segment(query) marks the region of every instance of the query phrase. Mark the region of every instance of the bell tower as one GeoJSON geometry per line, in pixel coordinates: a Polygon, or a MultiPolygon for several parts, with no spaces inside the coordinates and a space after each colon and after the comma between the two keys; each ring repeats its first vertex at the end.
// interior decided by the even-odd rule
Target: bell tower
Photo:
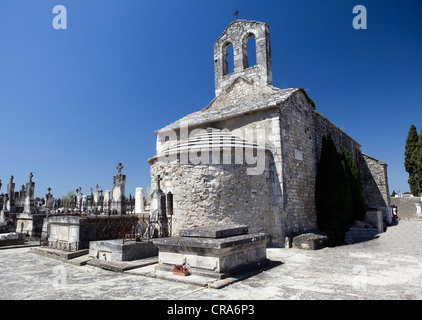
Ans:
{"type": "Polygon", "coordinates": [[[236,80],[240,77],[256,86],[272,85],[271,47],[270,45],[269,28],[267,24],[261,22],[237,19],[230,23],[222,34],[213,45],[214,51],[215,90],[216,97],[230,86],[236,80]],[[256,43],[256,65],[249,67],[247,47],[248,41],[254,35],[256,43]],[[233,46],[234,72],[229,73],[227,60],[228,56],[228,47],[233,46]]]}

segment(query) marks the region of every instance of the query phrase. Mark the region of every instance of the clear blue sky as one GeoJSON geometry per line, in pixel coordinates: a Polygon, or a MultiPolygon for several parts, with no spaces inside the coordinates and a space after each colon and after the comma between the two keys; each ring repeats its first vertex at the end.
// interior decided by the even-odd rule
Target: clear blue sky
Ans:
{"type": "Polygon", "coordinates": [[[414,124],[420,132],[422,125],[422,1],[300,0],[281,1],[223,0],[193,1],[87,0],[0,0],[0,178],[3,184],[0,193],[5,192],[10,175],[14,175],[17,190],[28,181],[28,174],[32,171],[36,182],[35,195],[44,197],[49,186],[56,198],[80,186],[84,195],[98,183],[102,190],[112,189],[112,176],[117,173],[116,166],[119,161],[124,165],[123,173],[127,175],[126,193],[134,195],[136,186],[147,187],[150,183],[148,158],[155,154],[156,136],[153,131],[206,106],[214,97],[213,43],[234,18],[233,13],[237,8],[240,12],[239,18],[266,22],[270,27],[274,85],[281,88],[304,87],[317,106],[317,110],[361,144],[363,152],[387,163],[390,190],[408,191],[407,174],[404,169],[404,145],[410,125],[414,124]],[[363,4],[367,10],[367,30],[355,30],[352,25],[354,5],[363,4]],[[51,24],[55,15],[51,12],[55,5],[64,5],[67,10],[67,30],[55,30],[51,24]]]}

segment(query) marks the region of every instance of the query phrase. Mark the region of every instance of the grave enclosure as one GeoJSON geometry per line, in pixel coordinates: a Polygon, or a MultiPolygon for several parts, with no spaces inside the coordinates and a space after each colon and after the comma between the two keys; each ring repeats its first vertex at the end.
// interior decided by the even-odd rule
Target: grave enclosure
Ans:
{"type": "Polygon", "coordinates": [[[149,158],[151,185],[147,190],[144,204],[144,188],[136,188],[134,208],[128,206],[125,195],[126,175],[122,174],[122,163],[117,164],[112,190],[99,190],[99,185],[86,196],[78,187],[67,208],[57,208],[49,187],[44,209],[39,211],[34,200],[35,183],[31,172],[28,182],[16,193],[12,175],[6,193],[0,196],[2,231],[23,233],[34,239],[40,239],[40,245],[47,248],[71,252],[86,250],[93,259],[112,261],[129,261],[158,255],[157,271],[171,271],[175,265],[186,265],[191,274],[223,279],[245,268],[258,268],[267,263],[266,244],[283,247],[294,237],[306,234],[301,244],[297,237],[297,247],[316,249],[320,247],[321,237],[309,235],[316,229],[315,182],[323,135],[331,135],[338,151],[347,150],[362,172],[362,183],[369,211],[368,218],[378,228],[369,232],[383,232],[385,224],[391,223],[391,213],[386,164],[362,153],[360,144],[315,110],[315,105],[303,88],[290,88],[282,89],[272,86],[272,62],[269,25],[261,22],[237,19],[229,24],[213,45],[215,98],[203,108],[157,130],[156,154],[149,158]],[[256,42],[256,65],[250,67],[247,53],[247,44],[251,38],[256,42]],[[234,72],[228,73],[227,50],[231,44],[234,50],[234,72]],[[206,154],[208,162],[182,161],[199,152],[206,154]],[[248,154],[261,155],[254,164],[263,166],[255,169],[246,159],[248,154]],[[263,132],[262,142],[257,134],[248,136],[248,132],[263,132]]]}

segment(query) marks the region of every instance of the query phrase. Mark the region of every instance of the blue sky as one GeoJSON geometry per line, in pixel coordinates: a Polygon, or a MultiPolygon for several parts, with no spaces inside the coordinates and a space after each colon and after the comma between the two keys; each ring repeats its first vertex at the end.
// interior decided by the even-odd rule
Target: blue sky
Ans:
{"type": "Polygon", "coordinates": [[[317,110],[361,144],[363,152],[387,163],[390,190],[408,191],[407,174],[404,170],[404,146],[410,124],[422,129],[422,0],[395,1],[327,0],[252,1],[216,0],[211,1],[69,0],[0,0],[0,178],[3,184],[0,193],[5,192],[10,175],[14,175],[17,190],[28,181],[28,174],[32,171],[36,182],[35,195],[43,197],[50,186],[56,198],[80,186],[85,194],[98,183],[102,190],[112,189],[112,176],[117,173],[116,164],[122,162],[127,176],[126,193],[134,195],[136,186],[146,187],[150,185],[148,158],[155,154],[156,130],[192,112],[202,110],[214,97],[213,43],[234,18],[233,13],[237,8],[240,12],[239,18],[266,22],[270,27],[274,86],[282,88],[305,87],[316,104],[317,110]],[[352,25],[354,5],[365,5],[367,12],[367,30],[355,30],[352,25]],[[57,30],[52,27],[54,5],[64,5],[67,10],[67,30],[57,30]]]}

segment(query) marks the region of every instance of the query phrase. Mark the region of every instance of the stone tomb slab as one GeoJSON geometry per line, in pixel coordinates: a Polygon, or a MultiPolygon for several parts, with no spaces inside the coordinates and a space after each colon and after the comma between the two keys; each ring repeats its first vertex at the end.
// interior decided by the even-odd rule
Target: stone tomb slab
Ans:
{"type": "Polygon", "coordinates": [[[293,248],[303,249],[308,250],[316,250],[320,249],[324,247],[325,243],[328,239],[328,237],[323,235],[312,233],[306,233],[301,235],[300,235],[293,238],[292,244],[293,248]]]}
{"type": "Polygon", "coordinates": [[[231,275],[249,268],[256,268],[267,262],[266,255],[266,245],[269,239],[266,234],[260,233],[248,234],[245,226],[234,226],[232,231],[228,227],[218,228],[214,228],[207,227],[202,231],[197,228],[191,231],[181,230],[179,236],[157,239],[152,240],[159,250],[158,263],[155,270],[162,271],[171,271],[175,265],[183,265],[187,266],[190,274],[200,275],[223,279],[231,275]],[[222,231],[227,235],[232,235],[224,237],[222,231]],[[211,238],[206,238],[207,234],[211,238]]]}
{"type": "Polygon", "coordinates": [[[240,235],[248,234],[248,226],[244,225],[240,225],[235,227],[225,226],[213,226],[196,228],[188,229],[184,229],[179,231],[179,236],[184,237],[210,238],[223,238],[240,235]]]}
{"type": "Polygon", "coordinates": [[[158,250],[151,241],[135,241],[131,240],[127,241],[123,241],[123,239],[112,239],[114,240],[109,240],[91,241],[89,247],[89,255],[95,258],[100,260],[111,261],[129,261],[147,258],[159,255],[158,254],[158,250]]]}

